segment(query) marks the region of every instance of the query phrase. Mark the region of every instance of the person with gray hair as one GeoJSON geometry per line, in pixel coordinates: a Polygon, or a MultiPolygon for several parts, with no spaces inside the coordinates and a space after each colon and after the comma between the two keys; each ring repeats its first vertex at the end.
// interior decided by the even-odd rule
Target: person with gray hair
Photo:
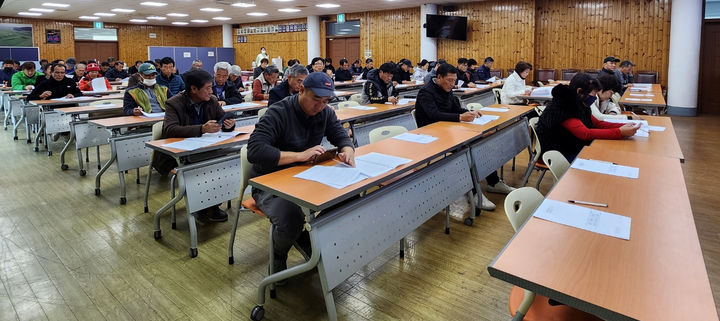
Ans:
{"type": "Polygon", "coordinates": [[[229,72],[229,79],[228,81],[230,82],[241,92],[245,91],[241,75],[242,75],[242,70],[240,66],[236,65],[232,65],[229,72]]]}
{"type": "Polygon", "coordinates": [[[308,70],[300,64],[295,64],[288,68],[285,73],[285,80],[270,90],[268,102],[268,107],[280,101],[299,92],[303,82],[308,74],[308,70]]]}
{"type": "Polygon", "coordinates": [[[274,88],[278,78],[279,72],[278,68],[273,65],[271,65],[264,69],[262,74],[257,77],[253,82],[252,89],[252,96],[254,101],[268,100],[270,91],[274,88]]]}
{"type": "Polygon", "coordinates": [[[234,84],[228,81],[231,65],[226,62],[219,62],[214,65],[214,78],[212,86],[213,93],[217,98],[218,102],[222,108],[222,106],[241,103],[243,101],[243,97],[239,93],[234,84]]]}

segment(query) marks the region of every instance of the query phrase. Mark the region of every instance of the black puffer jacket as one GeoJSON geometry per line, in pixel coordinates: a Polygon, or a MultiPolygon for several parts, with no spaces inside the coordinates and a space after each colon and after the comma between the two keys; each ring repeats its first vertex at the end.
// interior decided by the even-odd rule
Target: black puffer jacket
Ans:
{"type": "Polygon", "coordinates": [[[367,82],[364,85],[361,101],[362,104],[384,103],[387,102],[390,96],[397,96],[395,88],[392,83],[393,82],[385,83],[379,76],[379,69],[373,69],[368,72],[367,82]]]}

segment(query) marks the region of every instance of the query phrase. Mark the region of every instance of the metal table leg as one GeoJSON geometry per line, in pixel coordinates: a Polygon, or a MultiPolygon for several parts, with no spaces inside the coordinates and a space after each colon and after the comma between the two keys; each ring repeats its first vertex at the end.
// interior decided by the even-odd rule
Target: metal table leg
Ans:
{"type": "MultiPolygon", "coordinates": [[[[61,170],[67,170],[68,166],[65,162],[65,154],[74,140],[75,140],[75,124],[71,122],[71,126],[70,137],[63,148],[61,152],[60,157],[61,170]]],[[[83,170],[81,159],[81,155],[78,155],[79,164],[79,169],[81,172],[81,176],[85,176],[82,172],[82,168],[83,170]]]]}
{"type": "Polygon", "coordinates": [[[101,178],[104,172],[116,161],[117,157],[117,153],[115,149],[114,144],[111,144],[111,156],[109,159],[103,166],[96,175],[95,180],[95,195],[100,195],[101,191],[100,188],[100,184],[101,178]]]}

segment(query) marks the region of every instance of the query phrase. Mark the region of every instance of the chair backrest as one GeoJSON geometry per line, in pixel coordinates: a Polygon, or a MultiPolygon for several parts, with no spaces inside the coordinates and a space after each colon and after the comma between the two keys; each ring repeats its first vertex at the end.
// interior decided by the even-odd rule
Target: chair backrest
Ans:
{"type": "Polygon", "coordinates": [[[404,133],[408,131],[405,127],[401,126],[397,126],[393,125],[394,126],[385,126],[376,128],[370,131],[369,135],[369,139],[370,143],[372,143],[388,138],[404,133]]]}
{"type": "Polygon", "coordinates": [[[245,95],[243,100],[245,101],[243,102],[251,102],[252,100],[252,94],[247,94],[249,95],[245,95]]]}
{"type": "Polygon", "coordinates": [[[550,150],[545,152],[542,157],[543,161],[548,167],[552,173],[555,179],[555,182],[557,182],[567,170],[570,166],[570,165],[566,158],[559,152],[554,150],[550,150]]]}
{"type": "Polygon", "coordinates": [[[251,173],[251,169],[252,165],[248,160],[247,155],[247,145],[243,145],[241,148],[241,176],[241,180],[240,199],[242,202],[244,193],[248,185],[249,177],[251,173]]]}
{"type": "Polygon", "coordinates": [[[619,102],[621,98],[621,95],[619,93],[615,93],[611,96],[611,100],[615,105],[620,106],[620,104],[619,102]]]}
{"type": "Polygon", "coordinates": [[[513,73],[515,72],[515,69],[513,68],[509,68],[511,69],[507,69],[507,77],[508,77],[513,73]]]}
{"type": "Polygon", "coordinates": [[[106,100],[100,100],[91,102],[87,105],[93,106],[100,105],[114,104],[122,106],[123,104],[123,100],[121,99],[104,99],[106,100]]]}
{"type": "Polygon", "coordinates": [[[266,108],[263,108],[259,110],[258,111],[258,119],[262,117],[266,112],[268,108],[269,107],[264,107],[266,108]]]}
{"type": "Polygon", "coordinates": [[[495,103],[497,104],[501,104],[501,95],[502,89],[500,88],[493,88],[492,90],[494,94],[495,98],[495,103]]]}
{"type": "Polygon", "coordinates": [[[496,78],[499,79],[503,78],[503,70],[501,69],[491,69],[490,72],[491,76],[496,78]]]}
{"type": "Polygon", "coordinates": [[[469,111],[474,111],[482,109],[484,107],[482,104],[478,103],[469,103],[466,105],[466,109],[471,110],[469,111]]]}
{"type": "Polygon", "coordinates": [[[339,103],[338,104],[338,109],[341,109],[354,106],[358,106],[359,104],[359,102],[355,101],[344,101],[339,103]]]}
{"type": "Polygon", "coordinates": [[[412,117],[415,123],[416,129],[417,127],[416,113],[416,109],[413,109],[411,112],[412,117]]]}
{"type": "Polygon", "coordinates": [[[542,202],[544,198],[542,194],[539,191],[532,187],[523,187],[514,190],[505,197],[504,205],[505,213],[513,228],[516,232],[542,202]]]}
{"type": "Polygon", "coordinates": [[[599,69],[586,69],[585,68],[584,73],[589,74],[597,78],[598,75],[600,71],[599,69]]]}
{"type": "Polygon", "coordinates": [[[635,82],[640,83],[650,83],[654,84],[658,83],[658,72],[656,71],[639,71],[638,70],[636,78],[635,76],[635,82]]]}
{"type": "Polygon", "coordinates": [[[562,69],[561,72],[561,80],[571,80],[579,71],[580,70],[574,69],[562,69]]]}
{"type": "Polygon", "coordinates": [[[556,70],[554,69],[537,69],[536,72],[535,70],[536,74],[535,80],[543,82],[547,82],[551,79],[555,79],[556,77],[556,70]]]}
{"type": "Polygon", "coordinates": [[[359,103],[361,102],[362,94],[358,93],[350,96],[349,100],[351,101],[355,101],[355,102],[359,103]]]}
{"type": "Polygon", "coordinates": [[[533,133],[534,139],[533,164],[537,162],[540,157],[541,148],[540,144],[539,139],[536,132],[536,126],[539,120],[539,117],[534,117],[530,119],[529,120],[529,125],[531,128],[533,133]]]}
{"type": "Polygon", "coordinates": [[[161,139],[162,135],[162,130],[164,122],[162,121],[160,121],[152,125],[152,140],[157,140],[161,139]]]}
{"type": "Polygon", "coordinates": [[[538,116],[542,115],[546,106],[542,105],[534,105],[534,109],[538,116]]]}
{"type": "Polygon", "coordinates": [[[546,85],[542,82],[540,81],[535,81],[535,82],[538,87],[542,87],[546,85]]]}

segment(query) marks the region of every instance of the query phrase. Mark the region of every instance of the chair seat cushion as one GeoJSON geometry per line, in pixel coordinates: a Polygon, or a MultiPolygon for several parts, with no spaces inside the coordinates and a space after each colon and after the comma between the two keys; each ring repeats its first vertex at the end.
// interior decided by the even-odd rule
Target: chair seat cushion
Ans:
{"type": "Polygon", "coordinates": [[[241,202],[242,206],[247,209],[258,215],[262,216],[266,216],[259,208],[256,203],[253,197],[247,197],[246,199],[241,202]]]}

